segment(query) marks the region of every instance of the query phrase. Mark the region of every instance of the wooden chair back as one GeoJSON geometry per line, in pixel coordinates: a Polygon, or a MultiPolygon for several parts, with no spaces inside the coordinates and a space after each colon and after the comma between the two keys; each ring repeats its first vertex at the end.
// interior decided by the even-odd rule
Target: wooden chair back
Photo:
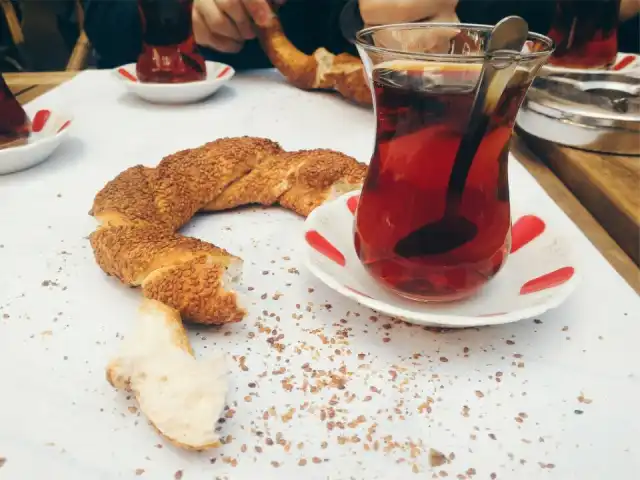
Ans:
{"type": "Polygon", "coordinates": [[[76,15],[79,31],[79,36],[73,49],[66,67],[66,71],[73,71],[85,69],[92,49],[90,42],[84,30],[84,12],[80,0],[75,0],[76,15]]]}
{"type": "Polygon", "coordinates": [[[23,67],[28,68],[29,60],[24,44],[24,34],[16,10],[10,0],[0,0],[0,6],[5,17],[11,38],[19,55],[23,65],[23,67]]]}
{"type": "MultiPolygon", "coordinates": [[[[86,68],[92,47],[84,30],[84,11],[80,0],[74,0],[79,31],[79,35],[66,66],[66,71],[77,71],[86,68]]],[[[0,5],[8,26],[11,38],[17,50],[24,68],[29,71],[30,60],[29,56],[24,46],[25,41],[23,29],[14,6],[10,0],[0,0],[0,5]]]]}

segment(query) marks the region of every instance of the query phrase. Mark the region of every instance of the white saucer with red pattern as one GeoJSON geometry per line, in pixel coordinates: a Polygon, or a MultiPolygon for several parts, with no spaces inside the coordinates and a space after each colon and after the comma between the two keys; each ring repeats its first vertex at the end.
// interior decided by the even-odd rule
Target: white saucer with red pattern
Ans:
{"type": "Polygon", "coordinates": [[[31,132],[26,142],[13,146],[0,149],[0,174],[7,174],[27,169],[43,162],[50,156],[67,136],[71,122],[71,116],[46,110],[38,110],[31,120],[31,132]]]}
{"type": "Polygon", "coordinates": [[[401,297],[384,288],[371,277],[359,260],[354,247],[353,224],[360,192],[353,192],[326,203],[312,212],[305,222],[306,265],[315,276],[335,291],[379,312],[417,324],[436,327],[459,328],[501,324],[535,317],[559,305],[572,293],[580,279],[575,264],[571,260],[570,243],[550,227],[543,219],[512,204],[512,250],[502,270],[482,289],[472,297],[457,302],[416,302],[401,297]]]}
{"type": "Polygon", "coordinates": [[[218,62],[206,61],[207,76],[205,80],[185,83],[148,83],[140,82],[136,75],[136,63],[131,63],[118,67],[113,70],[115,76],[125,87],[130,92],[151,103],[166,104],[185,104],[194,103],[209,97],[234,77],[235,71],[231,66],[218,62]]]}

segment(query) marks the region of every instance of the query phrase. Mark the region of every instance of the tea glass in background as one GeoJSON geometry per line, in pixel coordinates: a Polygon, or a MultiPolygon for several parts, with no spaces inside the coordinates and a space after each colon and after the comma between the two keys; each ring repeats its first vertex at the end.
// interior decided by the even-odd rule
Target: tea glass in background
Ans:
{"type": "Polygon", "coordinates": [[[136,70],[138,78],[141,82],[160,83],[183,83],[204,80],[206,76],[206,68],[204,58],[198,53],[193,33],[192,20],[193,0],[137,0],[141,19],[143,38],[142,51],[137,61],[136,70]]]}
{"type": "Polygon", "coordinates": [[[548,63],[555,66],[568,68],[589,69],[605,69],[614,64],[618,51],[617,34],[620,0],[557,0],[552,24],[548,35],[555,43],[555,50],[548,63]]]}
{"type": "Polygon", "coordinates": [[[30,119],[9,88],[1,73],[0,76],[0,149],[19,145],[27,141],[30,133],[31,127],[30,119]]]}
{"type": "Polygon", "coordinates": [[[531,33],[527,43],[537,51],[529,53],[511,52],[508,56],[509,65],[516,68],[502,95],[472,162],[458,212],[475,225],[477,233],[472,239],[461,244],[460,232],[453,229],[440,238],[448,251],[434,254],[423,244],[418,244],[418,251],[404,252],[398,247],[400,241],[419,229],[443,218],[451,171],[461,139],[465,134],[485,56],[484,49],[492,27],[460,24],[404,24],[368,28],[357,33],[357,46],[372,86],[377,125],[374,151],[357,209],[354,230],[356,251],[363,265],[379,283],[402,296],[421,301],[446,301],[460,299],[471,295],[495,276],[505,262],[510,248],[511,225],[507,163],[511,135],[516,116],[533,78],[552,52],[552,42],[549,38],[531,33]]]}

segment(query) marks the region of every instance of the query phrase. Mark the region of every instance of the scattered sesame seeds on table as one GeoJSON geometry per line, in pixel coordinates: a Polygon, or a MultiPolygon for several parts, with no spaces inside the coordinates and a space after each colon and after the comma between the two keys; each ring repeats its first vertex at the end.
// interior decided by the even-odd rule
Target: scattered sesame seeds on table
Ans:
{"type": "Polygon", "coordinates": [[[96,192],[120,171],[135,164],[155,165],[164,155],[223,136],[256,135],[279,141],[287,149],[334,148],[366,162],[371,152],[373,123],[371,113],[325,94],[297,91],[269,71],[241,75],[205,103],[179,107],[149,105],[127,95],[108,72],[86,72],[30,103],[27,110],[65,109],[74,115],[71,137],[51,159],[36,168],[0,178],[0,347],[0,372],[5,386],[0,413],[0,478],[91,478],[251,479],[256,478],[364,479],[415,478],[568,479],[632,478],[640,466],[640,421],[633,414],[640,391],[640,352],[635,344],[640,330],[640,299],[517,161],[510,164],[513,195],[529,195],[571,239],[583,272],[583,282],[565,304],[542,317],[502,326],[461,330],[429,330],[381,315],[339,296],[315,279],[303,266],[302,219],[284,210],[253,208],[196,217],[183,231],[225,248],[244,259],[249,314],[242,322],[218,328],[190,328],[190,339],[199,358],[223,351],[228,357],[231,387],[218,430],[223,441],[220,448],[200,453],[178,451],[157,436],[131,398],[114,391],[104,378],[104,367],[128,331],[140,301],[138,293],[105,276],[95,264],[86,236],[96,227],[87,211],[96,192]]]}

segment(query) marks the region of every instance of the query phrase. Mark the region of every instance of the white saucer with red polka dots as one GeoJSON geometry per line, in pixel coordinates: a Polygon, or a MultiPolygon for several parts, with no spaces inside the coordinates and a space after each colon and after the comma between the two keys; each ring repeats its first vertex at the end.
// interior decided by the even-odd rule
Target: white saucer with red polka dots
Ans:
{"type": "Polygon", "coordinates": [[[365,270],[356,253],[354,245],[353,224],[360,192],[354,192],[324,204],[311,213],[305,223],[306,264],[311,272],[333,290],[374,310],[409,322],[427,326],[457,328],[502,324],[535,317],[561,304],[572,292],[578,283],[579,276],[571,257],[570,243],[550,227],[543,218],[520,209],[512,204],[512,248],[506,264],[493,280],[472,297],[457,302],[416,302],[401,297],[384,288],[365,270]]]}
{"type": "Polygon", "coordinates": [[[231,80],[236,73],[231,66],[217,62],[205,61],[207,74],[206,79],[199,81],[183,83],[149,83],[141,82],[136,76],[136,64],[132,63],[124,65],[113,70],[115,76],[124,86],[130,92],[151,103],[164,104],[188,104],[198,102],[212,95],[225,84],[231,80]]]}
{"type": "Polygon", "coordinates": [[[67,136],[72,119],[69,115],[58,113],[44,109],[36,112],[31,119],[31,132],[27,140],[16,145],[0,149],[0,174],[6,174],[21,171],[41,163],[48,159],[67,136]]]}

